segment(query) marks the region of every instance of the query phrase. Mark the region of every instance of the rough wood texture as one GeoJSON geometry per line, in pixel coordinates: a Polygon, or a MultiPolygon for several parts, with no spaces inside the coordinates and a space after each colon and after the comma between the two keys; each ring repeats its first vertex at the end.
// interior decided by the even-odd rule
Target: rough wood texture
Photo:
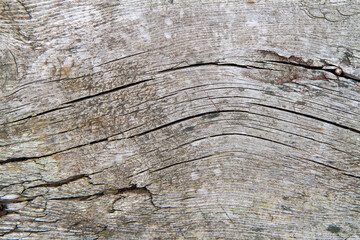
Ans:
{"type": "Polygon", "coordinates": [[[279,239],[360,239],[360,108],[360,38],[359,1],[230,1],[178,1],[0,0],[0,198],[0,233],[2,239],[279,239]]]}

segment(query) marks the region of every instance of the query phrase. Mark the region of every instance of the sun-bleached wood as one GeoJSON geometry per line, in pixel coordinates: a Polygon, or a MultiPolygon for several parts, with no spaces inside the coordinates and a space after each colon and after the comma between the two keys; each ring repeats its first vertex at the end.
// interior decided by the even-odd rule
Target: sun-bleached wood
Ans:
{"type": "Polygon", "coordinates": [[[357,1],[267,1],[263,0],[171,1],[0,0],[0,239],[360,239],[360,51],[359,47],[360,25],[359,17],[360,5],[357,1]]]}

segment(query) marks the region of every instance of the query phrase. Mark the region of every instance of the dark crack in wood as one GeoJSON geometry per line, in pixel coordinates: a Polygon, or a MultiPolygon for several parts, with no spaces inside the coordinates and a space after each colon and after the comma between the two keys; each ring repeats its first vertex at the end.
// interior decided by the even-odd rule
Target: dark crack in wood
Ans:
{"type": "Polygon", "coordinates": [[[269,105],[256,103],[251,103],[254,105],[256,105],[264,107],[273,109],[290,113],[313,119],[318,121],[326,123],[340,128],[348,130],[355,133],[360,134],[360,130],[347,126],[325,119],[308,114],[304,113],[298,112],[291,110],[269,105]]]}
{"type": "Polygon", "coordinates": [[[256,69],[269,70],[273,70],[277,71],[275,69],[265,68],[249,65],[242,65],[233,63],[213,62],[199,62],[197,63],[184,66],[170,68],[158,71],[158,73],[165,73],[180,70],[194,68],[205,66],[221,66],[234,67],[246,69],[256,69]]]}
{"type": "Polygon", "coordinates": [[[43,184],[41,184],[34,186],[30,186],[29,188],[49,187],[57,187],[73,182],[83,178],[87,178],[90,176],[87,174],[80,174],[78,175],[72,176],[62,180],[56,181],[47,182],[43,184]]]}
{"type": "MultiPolygon", "coordinates": [[[[248,111],[238,110],[217,110],[215,111],[211,111],[185,117],[168,123],[164,124],[152,129],[136,134],[133,135],[127,138],[133,138],[148,134],[149,133],[177,124],[192,119],[205,116],[210,118],[210,119],[214,117],[214,113],[215,114],[218,116],[217,114],[228,112],[235,113],[244,113],[248,111]]],[[[121,139],[117,139],[115,140],[119,140],[121,139]]]]}
{"type": "Polygon", "coordinates": [[[95,140],[88,143],[83,144],[72,147],[55,152],[38,156],[20,157],[9,158],[4,160],[0,160],[0,165],[7,164],[7,163],[22,162],[30,160],[35,160],[43,158],[48,157],[61,153],[72,150],[78,148],[99,143],[108,141],[108,138],[103,138],[101,139],[95,140]]]}
{"type": "Polygon", "coordinates": [[[102,191],[92,194],[88,195],[76,196],[65,197],[53,198],[48,199],[48,200],[59,201],[71,201],[75,200],[80,201],[85,201],[102,196],[109,194],[114,195],[122,194],[124,193],[131,192],[144,193],[148,195],[151,203],[156,209],[159,209],[163,207],[156,206],[153,200],[153,194],[146,186],[142,187],[139,187],[135,184],[133,184],[129,187],[128,187],[117,189],[106,189],[102,191]]]}
{"type": "Polygon", "coordinates": [[[121,90],[131,87],[154,80],[153,78],[149,78],[151,79],[147,79],[140,81],[131,83],[121,86],[105,91],[92,95],[83,97],[76,99],[63,103],[63,105],[71,104],[75,103],[89,99],[96,97],[97,97],[115,92],[121,90]]]}
{"type": "Polygon", "coordinates": [[[37,117],[40,116],[53,112],[63,109],[72,107],[70,106],[61,106],[59,107],[55,107],[57,108],[50,109],[46,111],[38,113],[35,113],[29,116],[19,119],[9,122],[4,122],[6,123],[0,124],[3,125],[10,124],[22,121],[27,120],[31,118],[37,117]]]}

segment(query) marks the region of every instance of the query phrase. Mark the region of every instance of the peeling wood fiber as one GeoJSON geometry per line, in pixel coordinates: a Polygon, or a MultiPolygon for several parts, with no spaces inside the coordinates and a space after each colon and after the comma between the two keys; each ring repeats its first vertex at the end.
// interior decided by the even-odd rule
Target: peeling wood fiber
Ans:
{"type": "Polygon", "coordinates": [[[267,1],[263,0],[171,1],[0,0],[0,239],[360,239],[360,52],[359,47],[360,25],[358,1],[267,1]]]}

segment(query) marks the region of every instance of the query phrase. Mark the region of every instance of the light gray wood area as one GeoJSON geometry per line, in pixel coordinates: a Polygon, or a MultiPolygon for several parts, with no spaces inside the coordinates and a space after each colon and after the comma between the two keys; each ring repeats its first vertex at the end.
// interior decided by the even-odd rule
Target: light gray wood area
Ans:
{"type": "Polygon", "coordinates": [[[213,1],[27,0],[0,0],[0,239],[360,239],[360,33],[360,2],[343,0],[325,1],[307,1],[223,0],[213,1]]]}

